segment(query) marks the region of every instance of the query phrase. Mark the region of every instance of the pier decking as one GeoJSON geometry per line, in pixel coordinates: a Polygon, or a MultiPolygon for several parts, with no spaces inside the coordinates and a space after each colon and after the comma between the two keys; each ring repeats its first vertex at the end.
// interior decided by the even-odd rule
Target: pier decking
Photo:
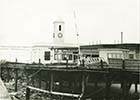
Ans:
{"type": "Polygon", "coordinates": [[[18,91],[18,80],[22,77],[21,72],[26,78],[27,85],[26,88],[26,100],[30,100],[31,91],[37,91],[45,93],[53,98],[53,97],[58,96],[60,96],[64,98],[79,99],[84,99],[82,100],[89,99],[93,99],[97,100],[105,98],[107,100],[114,98],[126,100],[129,98],[130,100],[137,100],[139,98],[138,95],[134,96],[130,99],[131,92],[130,94],[130,89],[133,84],[135,85],[135,89],[133,93],[138,94],[138,84],[140,84],[139,79],[140,72],[140,68],[139,61],[138,62],[134,61],[135,63],[130,62],[128,67],[127,64],[128,62],[124,60],[121,64],[118,64],[119,66],[108,65],[103,63],[103,62],[97,64],[89,67],[82,64],[79,66],[75,65],[63,64],[58,64],[44,65],[40,63],[38,64],[29,64],[13,63],[9,63],[1,65],[1,76],[5,79],[10,80],[10,78],[15,78],[15,91],[18,91]],[[113,87],[114,84],[119,84],[122,86],[118,87],[113,87]],[[9,74],[13,71],[14,75],[14,77],[13,77],[9,74]],[[4,76],[5,74],[3,73],[8,73],[4,76]],[[132,66],[134,65],[135,67],[132,66]]]}

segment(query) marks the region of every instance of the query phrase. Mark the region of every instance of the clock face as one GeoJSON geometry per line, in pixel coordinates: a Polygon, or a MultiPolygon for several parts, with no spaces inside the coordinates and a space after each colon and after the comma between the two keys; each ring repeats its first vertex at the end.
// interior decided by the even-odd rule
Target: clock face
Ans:
{"type": "Polygon", "coordinates": [[[58,33],[58,37],[61,38],[63,37],[63,34],[62,33],[58,33]]]}

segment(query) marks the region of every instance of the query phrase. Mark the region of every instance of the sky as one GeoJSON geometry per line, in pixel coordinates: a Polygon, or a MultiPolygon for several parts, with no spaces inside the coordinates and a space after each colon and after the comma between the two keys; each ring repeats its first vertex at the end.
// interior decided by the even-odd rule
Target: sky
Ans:
{"type": "Polygon", "coordinates": [[[64,20],[65,24],[65,43],[77,43],[77,38],[76,33],[78,30],[80,44],[103,44],[120,43],[121,33],[123,31],[123,43],[140,43],[140,34],[139,27],[140,19],[139,21],[140,6],[139,8],[140,3],[139,0],[0,0],[0,45],[31,45],[37,43],[51,43],[53,35],[53,21],[57,20],[60,16],[64,20]],[[76,19],[74,19],[74,10],[76,15],[76,19]],[[77,24],[77,30],[74,25],[77,24]]]}

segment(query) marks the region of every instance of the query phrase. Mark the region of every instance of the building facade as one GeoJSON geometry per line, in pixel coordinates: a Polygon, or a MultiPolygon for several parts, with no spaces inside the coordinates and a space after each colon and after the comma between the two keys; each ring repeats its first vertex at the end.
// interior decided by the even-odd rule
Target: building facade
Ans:
{"type": "MultiPolygon", "coordinates": [[[[79,58],[79,49],[78,51],[79,46],[80,45],[76,44],[65,43],[64,39],[65,35],[65,25],[64,21],[60,20],[56,21],[54,21],[54,24],[53,43],[47,44],[37,44],[33,46],[29,47],[23,46],[0,46],[0,61],[6,61],[15,62],[16,58],[18,61],[18,62],[27,63],[39,63],[39,59],[43,64],[58,63],[62,63],[66,62],[66,59],[68,59],[68,62],[71,63],[77,63],[77,59],[79,58]]],[[[108,58],[127,59],[136,59],[140,60],[140,44],[132,44],[128,43],[130,44],[107,44],[89,45],[81,45],[80,48],[80,56],[82,56],[86,58],[89,57],[93,58],[97,57],[101,57],[105,59],[106,62],[108,59],[108,58]]]]}

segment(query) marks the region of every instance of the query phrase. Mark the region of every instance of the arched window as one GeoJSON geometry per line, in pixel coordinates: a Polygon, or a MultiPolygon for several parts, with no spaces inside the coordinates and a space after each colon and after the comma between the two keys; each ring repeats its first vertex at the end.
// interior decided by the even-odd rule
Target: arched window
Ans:
{"type": "Polygon", "coordinates": [[[61,31],[61,25],[59,25],[59,31],[61,31]]]}

